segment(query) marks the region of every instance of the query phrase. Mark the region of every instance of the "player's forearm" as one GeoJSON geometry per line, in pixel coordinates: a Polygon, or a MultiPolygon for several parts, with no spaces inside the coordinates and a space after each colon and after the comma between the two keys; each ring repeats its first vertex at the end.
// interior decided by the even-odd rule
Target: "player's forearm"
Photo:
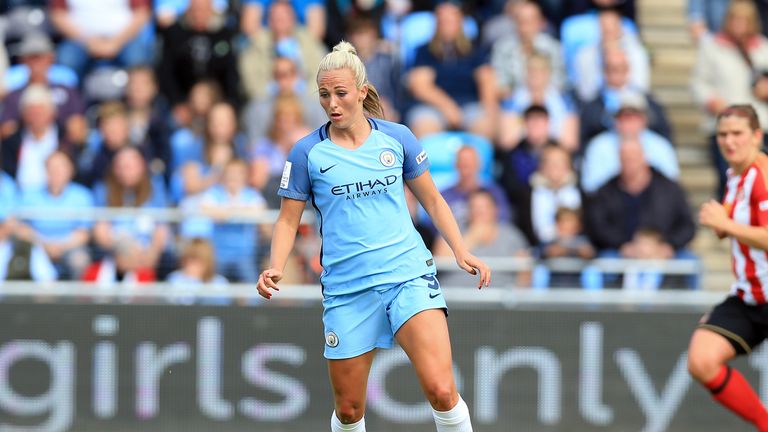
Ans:
{"type": "Polygon", "coordinates": [[[751,247],[763,250],[768,250],[768,228],[761,226],[753,226],[740,224],[731,220],[728,224],[725,225],[721,231],[726,235],[735,239],[741,243],[751,247]]]}
{"type": "Polygon", "coordinates": [[[294,245],[298,226],[293,224],[288,221],[279,219],[275,224],[274,229],[271,250],[270,263],[270,267],[278,270],[282,272],[285,268],[286,264],[294,245]]]}
{"type": "Polygon", "coordinates": [[[438,195],[433,202],[428,204],[425,209],[436,227],[452,251],[456,255],[458,251],[464,251],[466,248],[458,225],[448,205],[442,197],[438,195]]]}

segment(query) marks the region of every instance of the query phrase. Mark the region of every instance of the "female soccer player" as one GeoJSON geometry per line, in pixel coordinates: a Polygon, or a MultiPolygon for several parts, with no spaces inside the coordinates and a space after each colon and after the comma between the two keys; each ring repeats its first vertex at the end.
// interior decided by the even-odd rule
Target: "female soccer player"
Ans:
{"type": "Polygon", "coordinates": [[[375,118],[383,115],[376,90],[367,80],[366,70],[351,44],[342,41],[321,61],[317,78],[320,103],[331,121],[296,143],[285,165],[278,194],[283,198],[272,242],[271,267],[262,273],[258,282],[258,293],[268,299],[278,287],[306,201],[310,200],[319,220],[322,239],[321,259],[324,271],[321,277],[324,311],[325,350],[335,402],[335,411],[331,418],[331,431],[365,431],[364,413],[367,381],[376,348],[391,348],[395,338],[410,358],[425,394],[433,408],[434,419],[439,432],[467,432],[472,430],[467,406],[457,392],[452,371],[452,360],[446,317],[446,304],[436,278],[433,258],[413,226],[404,195],[405,185],[414,193],[452,249],[459,267],[479,277],[478,288],[490,285],[491,273],[487,265],[467,251],[454,218],[430,176],[426,154],[408,127],[375,118]]]}
{"type": "Polygon", "coordinates": [[[768,156],[761,152],[763,136],[756,111],[749,105],[732,105],[721,112],[717,117],[716,137],[720,150],[729,166],[726,192],[722,204],[713,200],[704,204],[699,213],[700,224],[711,228],[720,238],[731,237],[733,268],[736,279],[732,286],[729,297],[702,319],[690,342],[688,368],[693,377],[710,390],[714,399],[755,426],[759,431],[768,432],[768,413],[757,395],[740,373],[726,364],[736,356],[747,354],[765,339],[768,332],[768,253],[768,156]]]}

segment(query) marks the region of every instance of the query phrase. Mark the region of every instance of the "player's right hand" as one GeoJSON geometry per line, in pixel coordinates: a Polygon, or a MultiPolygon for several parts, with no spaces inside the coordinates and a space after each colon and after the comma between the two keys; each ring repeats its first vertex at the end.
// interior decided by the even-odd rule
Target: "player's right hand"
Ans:
{"type": "Polygon", "coordinates": [[[261,273],[258,280],[257,287],[258,293],[263,297],[268,300],[272,297],[273,294],[271,290],[279,291],[277,284],[283,277],[282,271],[272,268],[270,268],[261,273]]]}

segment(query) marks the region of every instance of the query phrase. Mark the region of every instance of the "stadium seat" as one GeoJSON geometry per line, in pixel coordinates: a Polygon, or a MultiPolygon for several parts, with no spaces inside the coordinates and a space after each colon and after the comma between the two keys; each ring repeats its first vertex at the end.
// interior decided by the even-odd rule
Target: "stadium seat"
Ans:
{"type": "MultiPolygon", "coordinates": [[[[25,87],[29,79],[29,70],[27,66],[22,64],[18,64],[12,66],[7,69],[3,77],[6,90],[10,92],[25,87]]],[[[75,71],[65,65],[53,64],[49,70],[48,75],[48,79],[50,83],[70,87],[77,87],[79,84],[79,78],[75,71]]]]}
{"type": "Polygon", "coordinates": [[[456,153],[464,144],[476,149],[481,161],[481,177],[483,181],[492,181],[493,159],[493,145],[486,138],[466,132],[447,131],[429,135],[421,139],[421,143],[430,160],[430,171],[437,187],[441,190],[453,184],[457,178],[455,167],[456,153]]]}

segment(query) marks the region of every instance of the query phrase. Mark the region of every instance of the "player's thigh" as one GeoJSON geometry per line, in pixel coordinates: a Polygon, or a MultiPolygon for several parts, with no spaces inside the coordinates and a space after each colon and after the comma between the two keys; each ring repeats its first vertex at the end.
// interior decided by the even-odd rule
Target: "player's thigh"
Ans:
{"type": "Polygon", "coordinates": [[[328,370],[335,401],[338,409],[340,404],[350,404],[355,406],[364,407],[367,387],[367,382],[372,363],[375,355],[375,351],[370,351],[356,357],[344,359],[328,359],[328,370]]]}
{"type": "Polygon", "coordinates": [[[732,344],[726,337],[707,328],[698,328],[692,335],[688,351],[688,365],[689,369],[694,376],[701,381],[705,382],[714,378],[719,371],[719,367],[725,364],[736,356],[737,353],[732,344]]]}

